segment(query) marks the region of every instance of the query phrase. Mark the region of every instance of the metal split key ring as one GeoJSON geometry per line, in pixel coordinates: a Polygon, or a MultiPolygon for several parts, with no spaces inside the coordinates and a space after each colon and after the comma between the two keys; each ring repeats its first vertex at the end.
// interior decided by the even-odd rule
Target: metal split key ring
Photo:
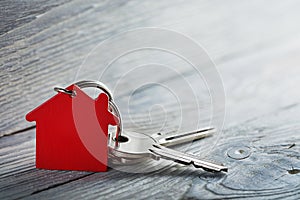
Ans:
{"type": "MultiPolygon", "coordinates": [[[[118,108],[113,99],[113,97],[112,93],[108,88],[106,85],[99,81],[80,81],[76,83],[75,84],[75,85],[82,89],[83,88],[91,87],[100,89],[101,90],[108,95],[109,99],[109,108],[116,114],[119,119],[119,123],[117,127],[116,141],[119,139],[122,133],[122,121],[120,112],[118,108]]],[[[54,91],[62,93],[64,93],[71,96],[72,98],[76,97],[76,92],[71,90],[68,90],[64,88],[59,87],[55,87],[54,90],[54,91]]]]}

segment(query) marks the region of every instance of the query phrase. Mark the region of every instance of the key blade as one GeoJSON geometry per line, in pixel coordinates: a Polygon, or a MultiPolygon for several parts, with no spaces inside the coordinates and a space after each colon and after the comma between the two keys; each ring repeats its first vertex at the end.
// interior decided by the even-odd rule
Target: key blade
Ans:
{"type": "Polygon", "coordinates": [[[215,164],[207,161],[202,160],[197,157],[193,155],[184,153],[174,150],[164,147],[160,145],[155,144],[154,143],[153,148],[149,149],[150,152],[162,158],[186,165],[192,165],[197,168],[201,168],[207,171],[214,172],[220,172],[222,171],[227,172],[228,168],[222,165],[215,164]]]}
{"type": "Polygon", "coordinates": [[[166,136],[157,139],[159,144],[165,146],[172,146],[189,142],[196,140],[202,139],[210,136],[214,134],[217,131],[213,128],[204,128],[206,129],[202,129],[194,131],[176,134],[165,137],[166,136]]]}

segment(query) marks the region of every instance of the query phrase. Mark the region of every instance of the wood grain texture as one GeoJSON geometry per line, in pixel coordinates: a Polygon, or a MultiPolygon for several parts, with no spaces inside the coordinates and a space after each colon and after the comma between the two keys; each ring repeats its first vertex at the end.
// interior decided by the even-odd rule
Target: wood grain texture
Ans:
{"type": "MultiPolygon", "coordinates": [[[[7,173],[3,170],[1,176],[1,196],[13,198],[25,197],[31,199],[83,198],[88,199],[100,198],[105,199],[144,198],[171,198],[175,199],[182,198],[206,199],[227,198],[231,199],[244,197],[257,199],[272,198],[285,198],[296,199],[299,194],[299,173],[292,173],[291,169],[298,169],[299,163],[299,147],[298,143],[300,127],[297,119],[287,120],[290,115],[299,117],[300,105],[288,108],[272,113],[271,117],[262,116],[229,129],[225,131],[220,142],[209,158],[222,162],[228,166],[230,170],[227,174],[213,174],[178,165],[167,166],[155,172],[142,174],[130,174],[112,169],[105,173],[97,173],[93,174],[80,172],[71,172],[40,170],[34,169],[34,156],[34,131],[30,131],[20,134],[3,138],[9,138],[18,137],[18,142],[8,144],[2,140],[1,147],[1,160],[5,162],[1,167],[12,166],[15,171],[11,170],[7,173]],[[237,160],[230,158],[226,155],[229,149],[241,146],[248,146],[251,151],[250,157],[243,160],[237,160]],[[278,113],[284,118],[278,119],[278,113]],[[289,134],[292,137],[284,137],[289,134]]],[[[199,150],[200,140],[189,146],[188,151],[195,154],[201,154],[199,150]]]]}
{"type": "MultiPolygon", "coordinates": [[[[217,2],[204,3],[196,1],[186,5],[182,0],[169,5],[167,0],[146,7],[135,1],[125,2],[119,1],[87,2],[83,4],[79,1],[73,1],[54,8],[34,20],[8,32],[0,37],[1,53],[1,136],[29,126],[24,119],[26,112],[53,95],[52,87],[56,85],[64,86],[74,81],[80,66],[88,52],[97,44],[113,34],[134,28],[148,26],[154,26],[173,29],[191,37],[205,47],[218,66],[219,70],[224,71],[223,78],[229,88],[226,92],[231,91],[232,85],[238,84],[241,79],[233,76],[234,72],[238,76],[246,75],[245,68],[254,76],[256,72],[253,67],[263,71],[263,66],[267,65],[271,68],[270,59],[279,59],[279,55],[286,53],[291,50],[297,51],[299,42],[296,22],[298,11],[294,1],[277,2],[267,6],[257,1],[245,4],[238,4],[234,3],[223,5],[217,2]],[[257,60],[255,64],[249,63],[257,60]],[[255,17],[250,13],[256,13],[255,17]],[[207,9],[213,11],[208,13],[207,9]],[[243,73],[238,73],[241,69],[243,73]]],[[[102,66],[89,66],[81,77],[97,79],[102,66]]],[[[254,82],[259,77],[248,76],[254,82]]],[[[287,77],[290,73],[285,71],[287,77]]]]}
{"type": "Polygon", "coordinates": [[[12,30],[16,29],[21,26],[25,24],[29,23],[37,18],[41,15],[49,10],[54,7],[61,5],[64,1],[53,1],[49,2],[45,1],[39,1],[32,0],[28,1],[5,1],[1,2],[1,18],[4,20],[1,20],[0,25],[1,29],[0,31],[0,35],[5,34],[12,30]]]}
{"type": "MultiPolygon", "coordinates": [[[[169,1],[165,0],[154,3],[150,1],[75,1],[20,1],[13,2],[1,1],[0,44],[0,82],[0,148],[1,166],[0,199],[15,199],[19,198],[38,199],[55,199],[59,198],[86,199],[162,198],[167,199],[232,199],[236,198],[263,199],[279,198],[300,199],[300,153],[300,130],[299,118],[300,108],[299,77],[300,71],[299,2],[293,0],[281,1],[213,1],[169,1]],[[214,61],[223,79],[226,95],[226,118],[224,132],[219,134],[220,139],[216,142],[214,137],[178,148],[228,165],[230,171],[226,174],[213,174],[176,165],[166,166],[156,172],[141,174],[126,173],[112,169],[105,173],[93,173],[39,170],[34,169],[34,130],[19,131],[35,125],[25,121],[24,117],[27,112],[55,94],[52,88],[57,85],[66,86],[78,79],[97,79],[105,64],[92,62],[83,70],[79,70],[86,55],[99,43],[115,34],[135,28],[152,26],[171,29],[187,35],[203,46],[214,61]],[[232,149],[239,151],[239,147],[249,147],[251,154],[249,158],[237,160],[228,157],[227,152],[232,149]]],[[[205,86],[188,66],[179,59],[159,52],[138,52],[116,62],[102,80],[111,87],[132,67],[154,62],[168,65],[180,70],[180,75],[154,71],[155,66],[150,66],[147,70],[128,75],[129,82],[122,82],[115,90],[115,98],[123,114],[125,128],[150,133],[161,131],[187,130],[196,127],[195,121],[191,120],[196,118],[195,104],[182,80],[182,74],[191,84],[196,86],[201,102],[200,108],[202,113],[200,125],[206,125],[209,102],[205,86]],[[133,93],[136,84],[143,80],[149,80],[167,85],[170,90],[166,91],[155,85],[139,88],[133,93]],[[172,92],[181,97],[181,109],[172,92]],[[183,122],[178,118],[180,111],[184,112],[183,122]],[[128,96],[132,97],[129,103],[128,96]]],[[[111,48],[102,53],[109,57],[115,53],[117,49],[111,48]]]]}
{"type": "Polygon", "coordinates": [[[1,139],[0,143],[1,170],[0,193],[1,199],[13,199],[31,195],[32,193],[51,188],[51,187],[58,186],[61,184],[81,178],[91,174],[86,172],[75,172],[57,171],[35,170],[35,130],[29,131],[7,137],[1,139]]]}

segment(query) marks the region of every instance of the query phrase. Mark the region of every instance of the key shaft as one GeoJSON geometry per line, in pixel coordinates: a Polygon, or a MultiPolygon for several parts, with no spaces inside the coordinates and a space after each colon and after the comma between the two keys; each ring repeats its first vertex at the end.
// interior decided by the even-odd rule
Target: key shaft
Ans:
{"type": "Polygon", "coordinates": [[[167,135],[162,136],[158,137],[155,138],[160,145],[167,146],[173,146],[177,145],[182,144],[196,140],[202,139],[210,136],[214,134],[217,131],[213,128],[206,128],[198,130],[182,133],[174,134],[169,136],[167,135]]]}
{"type": "Polygon", "coordinates": [[[158,144],[153,144],[152,148],[149,149],[150,152],[156,156],[157,156],[164,159],[170,160],[186,165],[192,165],[197,168],[201,168],[207,171],[214,172],[220,172],[222,171],[227,172],[228,168],[222,165],[220,165],[206,161],[203,160],[194,155],[189,154],[181,152],[171,149],[168,148],[158,144]]]}

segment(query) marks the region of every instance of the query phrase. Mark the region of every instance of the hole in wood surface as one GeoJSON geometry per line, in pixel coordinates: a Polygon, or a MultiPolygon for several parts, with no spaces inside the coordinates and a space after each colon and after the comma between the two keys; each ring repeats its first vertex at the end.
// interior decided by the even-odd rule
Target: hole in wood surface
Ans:
{"type": "Polygon", "coordinates": [[[246,151],[243,150],[238,150],[239,153],[242,154],[246,151]]]}
{"type": "Polygon", "coordinates": [[[296,174],[300,173],[300,169],[290,169],[292,170],[287,170],[289,174],[296,174]]]}
{"type": "Polygon", "coordinates": [[[288,148],[289,149],[295,147],[295,143],[291,144],[288,148]]]}
{"type": "Polygon", "coordinates": [[[250,148],[246,146],[236,146],[238,147],[233,147],[228,150],[227,152],[227,156],[234,159],[239,160],[247,158],[250,156],[251,152],[250,148]]]}

